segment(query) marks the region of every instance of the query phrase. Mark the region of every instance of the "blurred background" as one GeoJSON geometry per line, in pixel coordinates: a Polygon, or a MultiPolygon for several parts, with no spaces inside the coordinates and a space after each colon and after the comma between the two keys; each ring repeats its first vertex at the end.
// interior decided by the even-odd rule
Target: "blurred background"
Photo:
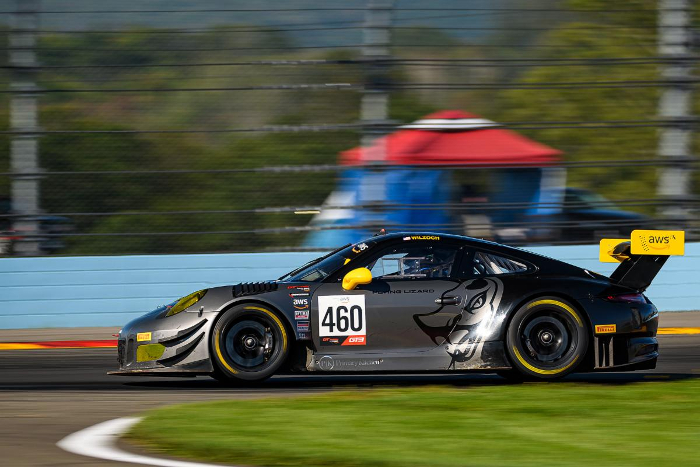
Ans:
{"type": "Polygon", "coordinates": [[[465,234],[519,245],[597,243],[601,237],[626,237],[635,228],[686,229],[689,241],[698,236],[697,126],[696,54],[698,7],[686,0],[608,2],[600,0],[477,0],[420,2],[416,0],[275,1],[203,0],[7,0],[0,15],[0,151],[0,256],[99,255],[323,250],[366,237],[381,228],[465,234]]]}

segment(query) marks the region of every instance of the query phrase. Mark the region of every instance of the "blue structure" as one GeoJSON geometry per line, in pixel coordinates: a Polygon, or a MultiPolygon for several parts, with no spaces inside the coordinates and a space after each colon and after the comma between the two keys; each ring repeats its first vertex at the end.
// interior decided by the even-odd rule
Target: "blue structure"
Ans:
{"type": "Polygon", "coordinates": [[[312,221],[312,225],[331,228],[314,232],[307,237],[304,246],[310,247],[329,248],[348,243],[354,243],[371,235],[383,227],[390,229],[400,225],[402,229],[425,230],[445,230],[450,220],[448,212],[443,209],[432,207],[416,208],[415,205],[445,204],[451,201],[451,175],[447,169],[408,168],[391,170],[349,169],[342,174],[338,188],[326,202],[329,206],[342,206],[343,209],[327,209],[312,221]],[[356,209],[356,206],[366,206],[362,209],[356,209]]]}
{"type": "MultiPolygon", "coordinates": [[[[448,210],[441,206],[447,203],[458,203],[460,187],[454,185],[450,168],[418,168],[408,167],[385,170],[379,169],[348,169],[342,175],[337,189],[325,203],[331,207],[315,217],[310,225],[324,228],[308,235],[303,246],[308,247],[328,248],[359,241],[375,233],[380,229],[439,231],[464,234],[460,210],[448,210]]],[[[496,226],[506,227],[512,223],[552,214],[561,208],[555,208],[556,200],[552,190],[541,190],[547,169],[535,168],[491,169],[494,189],[489,196],[489,204],[501,205],[498,209],[483,211],[496,226]],[[533,203],[549,202],[544,208],[533,203]]],[[[481,169],[474,169],[475,176],[483,177],[487,172],[481,169]]]]}

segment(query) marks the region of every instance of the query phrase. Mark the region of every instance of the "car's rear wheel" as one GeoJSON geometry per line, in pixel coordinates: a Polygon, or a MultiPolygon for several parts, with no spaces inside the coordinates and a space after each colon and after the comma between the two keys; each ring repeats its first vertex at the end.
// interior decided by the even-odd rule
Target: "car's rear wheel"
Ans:
{"type": "Polygon", "coordinates": [[[506,338],[507,348],[513,367],[524,375],[541,379],[559,378],[574,371],[583,360],[587,350],[589,338],[585,320],[573,305],[557,297],[541,297],[527,303],[516,312],[509,325],[506,338]]]}
{"type": "Polygon", "coordinates": [[[237,306],[229,310],[217,321],[211,334],[212,357],[215,369],[213,376],[217,379],[224,382],[247,381],[259,381],[271,377],[281,366],[287,357],[289,346],[288,332],[280,318],[271,310],[263,306],[250,304],[237,306]]]}

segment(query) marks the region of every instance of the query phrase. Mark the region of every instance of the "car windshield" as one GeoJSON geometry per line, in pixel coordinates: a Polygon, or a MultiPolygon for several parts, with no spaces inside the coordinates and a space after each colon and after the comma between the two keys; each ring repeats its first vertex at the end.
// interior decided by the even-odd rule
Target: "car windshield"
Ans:
{"type": "Polygon", "coordinates": [[[315,259],[292,271],[279,279],[281,281],[292,281],[315,282],[320,281],[343,266],[348,260],[354,256],[353,249],[353,245],[347,244],[325,255],[315,259]]]}

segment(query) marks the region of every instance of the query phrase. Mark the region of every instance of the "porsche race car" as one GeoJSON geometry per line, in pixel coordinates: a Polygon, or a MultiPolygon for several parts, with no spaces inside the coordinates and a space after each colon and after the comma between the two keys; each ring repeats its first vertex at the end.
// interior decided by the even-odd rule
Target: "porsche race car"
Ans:
{"type": "Polygon", "coordinates": [[[657,338],[658,312],[644,292],[669,256],[658,242],[643,250],[628,239],[613,240],[607,256],[621,263],[610,277],[517,248],[468,237],[435,233],[395,233],[380,235],[339,248],[304,265],[273,281],[245,283],[201,290],[147,313],[124,326],[118,337],[118,375],[209,376],[228,382],[262,380],[276,374],[298,372],[496,372],[505,376],[544,379],[559,378],[572,372],[627,371],[654,368],[659,354],[657,338]]]}

